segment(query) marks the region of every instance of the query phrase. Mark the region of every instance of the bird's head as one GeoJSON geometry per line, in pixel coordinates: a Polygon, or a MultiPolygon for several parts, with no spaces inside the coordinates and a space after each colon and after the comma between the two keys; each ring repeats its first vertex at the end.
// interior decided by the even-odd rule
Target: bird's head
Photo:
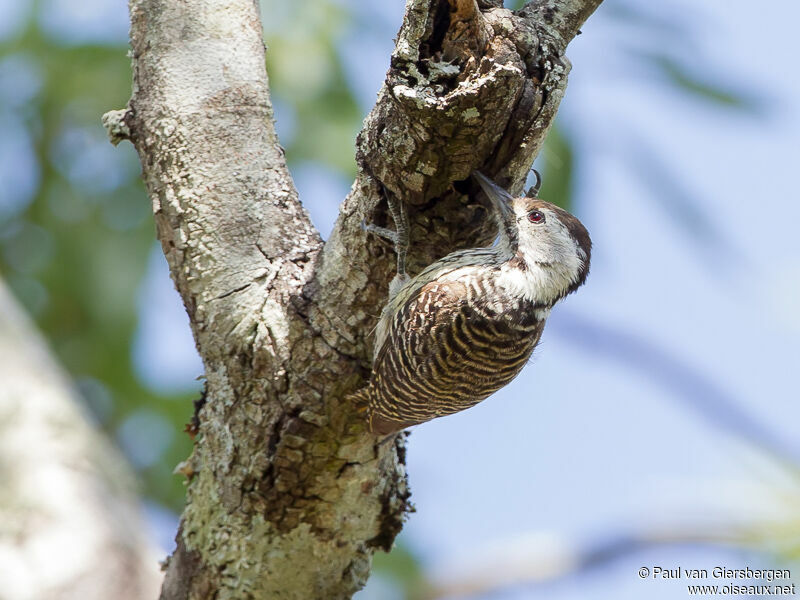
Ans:
{"type": "Polygon", "coordinates": [[[498,246],[507,256],[508,260],[517,263],[520,270],[553,271],[564,283],[564,290],[557,295],[562,296],[572,292],[585,282],[589,270],[591,254],[591,241],[587,230],[578,219],[563,209],[543,200],[526,196],[514,198],[509,193],[482,174],[476,171],[474,175],[491,202],[500,233],[498,246]]]}

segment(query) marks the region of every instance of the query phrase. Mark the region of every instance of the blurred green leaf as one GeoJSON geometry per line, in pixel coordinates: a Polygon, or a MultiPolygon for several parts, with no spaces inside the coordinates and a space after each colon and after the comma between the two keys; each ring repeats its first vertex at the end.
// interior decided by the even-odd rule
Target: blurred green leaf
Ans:
{"type": "Polygon", "coordinates": [[[549,133],[540,156],[544,163],[544,171],[542,175],[542,186],[540,190],[540,197],[570,211],[573,190],[572,180],[573,176],[574,156],[571,142],[565,135],[557,120],[549,133]]]}
{"type": "Polygon", "coordinates": [[[709,102],[715,105],[750,113],[758,113],[762,110],[763,102],[741,90],[737,90],[701,77],[673,58],[663,54],[654,53],[638,52],[638,57],[655,68],[668,79],[671,84],[689,95],[709,102]]]}
{"type": "Polygon", "coordinates": [[[377,552],[373,557],[373,572],[391,579],[403,590],[404,595],[407,600],[413,600],[423,596],[426,589],[426,579],[421,567],[421,562],[406,544],[397,543],[390,553],[377,552]]]}
{"type": "Polygon", "coordinates": [[[270,87],[274,99],[293,109],[295,126],[291,139],[282,139],[290,165],[307,161],[317,161],[351,176],[355,176],[354,142],[364,116],[344,76],[344,67],[337,46],[338,40],[346,33],[345,26],[350,18],[342,7],[325,0],[316,0],[288,5],[269,0],[263,3],[262,10],[266,15],[267,69],[270,76],[270,87]]]}
{"type": "Polygon", "coordinates": [[[690,37],[690,31],[686,24],[688,20],[675,18],[675,13],[665,16],[653,12],[634,2],[607,2],[602,5],[602,10],[599,14],[630,26],[639,31],[647,29],[654,33],[664,34],[674,39],[686,42],[690,37]]]}

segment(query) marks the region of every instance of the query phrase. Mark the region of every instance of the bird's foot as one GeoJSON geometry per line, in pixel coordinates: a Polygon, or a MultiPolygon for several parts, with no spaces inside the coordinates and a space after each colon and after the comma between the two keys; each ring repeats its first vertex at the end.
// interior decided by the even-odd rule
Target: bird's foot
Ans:
{"type": "Polygon", "coordinates": [[[362,229],[392,242],[397,256],[397,273],[390,287],[390,291],[399,289],[409,278],[406,272],[406,261],[409,245],[409,223],[404,203],[396,199],[383,184],[380,184],[396,229],[392,230],[362,221],[362,229]]]}

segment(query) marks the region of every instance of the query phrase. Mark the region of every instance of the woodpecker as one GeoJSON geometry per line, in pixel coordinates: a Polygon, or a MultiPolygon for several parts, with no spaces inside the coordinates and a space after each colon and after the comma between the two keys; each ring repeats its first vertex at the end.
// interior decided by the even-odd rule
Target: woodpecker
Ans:
{"type": "Polygon", "coordinates": [[[536,346],[553,305],[585,283],[590,264],[591,244],[588,232],[578,219],[559,207],[538,199],[538,183],[526,196],[515,198],[477,170],[473,175],[488,198],[500,235],[491,247],[460,250],[434,262],[412,279],[405,272],[405,259],[408,247],[408,226],[404,206],[386,193],[396,231],[373,226],[364,229],[394,241],[398,261],[397,274],[391,284],[389,297],[376,328],[372,375],[368,385],[354,394],[353,399],[366,410],[370,432],[384,435],[471,407],[509,383],[521,371],[536,346]]]}

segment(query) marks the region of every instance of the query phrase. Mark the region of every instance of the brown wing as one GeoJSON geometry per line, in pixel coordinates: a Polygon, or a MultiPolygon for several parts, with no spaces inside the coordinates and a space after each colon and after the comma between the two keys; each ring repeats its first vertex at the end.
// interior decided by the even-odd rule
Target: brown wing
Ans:
{"type": "Polygon", "coordinates": [[[437,338],[436,334],[451,323],[462,306],[466,295],[466,287],[463,283],[453,282],[441,283],[435,281],[425,284],[401,306],[392,320],[389,331],[373,363],[373,371],[380,372],[388,350],[401,351],[406,356],[409,368],[416,367],[430,356],[437,338]]]}

